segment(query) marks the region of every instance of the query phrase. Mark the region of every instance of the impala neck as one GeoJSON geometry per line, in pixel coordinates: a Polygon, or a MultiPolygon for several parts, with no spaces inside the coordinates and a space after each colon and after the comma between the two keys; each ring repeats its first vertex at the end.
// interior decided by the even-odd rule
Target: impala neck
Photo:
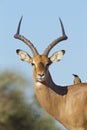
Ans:
{"type": "Polygon", "coordinates": [[[57,85],[54,83],[50,74],[50,72],[48,72],[48,76],[47,76],[45,81],[40,83],[43,85],[45,85],[45,86],[50,88],[58,94],[60,95],[64,95],[67,94],[68,88],[67,90],[67,86],[63,86],[57,85]]]}

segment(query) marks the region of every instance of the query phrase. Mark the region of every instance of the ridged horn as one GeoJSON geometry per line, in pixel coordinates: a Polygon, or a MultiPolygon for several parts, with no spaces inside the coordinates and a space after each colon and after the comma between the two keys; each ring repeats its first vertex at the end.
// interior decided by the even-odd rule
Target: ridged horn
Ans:
{"type": "Polygon", "coordinates": [[[43,55],[47,55],[47,57],[49,53],[52,48],[57,44],[62,41],[67,39],[69,37],[66,36],[63,24],[60,18],[59,18],[61,26],[62,32],[62,36],[56,39],[51,43],[50,43],[46,49],[45,50],[43,54],[43,55]]]}
{"type": "Polygon", "coordinates": [[[14,38],[18,39],[22,41],[27,45],[28,45],[30,49],[31,49],[34,56],[38,54],[38,51],[37,50],[31,42],[31,41],[24,37],[25,36],[20,35],[20,29],[21,23],[23,16],[22,16],[19,22],[16,34],[15,33],[14,38]]]}

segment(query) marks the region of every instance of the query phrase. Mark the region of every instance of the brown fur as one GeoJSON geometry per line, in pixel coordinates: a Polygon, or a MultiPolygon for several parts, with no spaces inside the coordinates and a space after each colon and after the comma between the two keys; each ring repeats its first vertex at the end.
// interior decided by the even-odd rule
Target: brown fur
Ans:
{"type": "MultiPolygon", "coordinates": [[[[64,125],[67,129],[72,130],[87,130],[87,83],[83,83],[75,85],[65,86],[59,86],[54,84],[50,75],[49,71],[46,72],[46,77],[45,81],[41,82],[37,81],[36,77],[37,77],[36,71],[34,71],[34,73],[35,89],[37,97],[42,106],[46,109],[46,111],[50,114],[57,120],[64,125]]],[[[44,73],[44,69],[37,66],[38,73],[44,73]]],[[[44,61],[43,63],[47,62],[43,60],[44,61]]],[[[40,62],[40,58],[38,61],[40,62]]]]}

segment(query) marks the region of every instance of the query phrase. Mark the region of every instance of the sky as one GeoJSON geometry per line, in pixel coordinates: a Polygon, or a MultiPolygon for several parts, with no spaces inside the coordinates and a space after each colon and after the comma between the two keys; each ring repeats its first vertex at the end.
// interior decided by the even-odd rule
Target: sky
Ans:
{"type": "Polygon", "coordinates": [[[42,1],[38,0],[37,1],[31,0],[14,0],[16,1],[8,0],[0,0],[0,71],[2,71],[6,69],[17,70],[28,76],[32,77],[32,71],[31,66],[24,62],[20,61],[16,53],[16,49],[22,49],[26,51],[30,54],[32,55],[31,51],[25,44],[20,41],[16,39],[14,39],[14,35],[16,32],[18,23],[22,15],[23,17],[21,28],[21,34],[28,38],[36,47],[37,49],[40,53],[41,54],[48,45],[56,38],[60,36],[61,36],[61,29],[60,25],[59,18],[60,17],[64,25],[65,31],[68,37],[68,40],[62,42],[54,47],[50,53],[50,55],[59,50],[65,50],[66,52],[63,58],[59,63],[55,63],[50,66],[50,71],[52,75],[53,79],[57,84],[64,85],[68,85],[73,83],[73,78],[72,73],[79,75],[83,82],[87,82],[87,69],[86,71],[87,61],[86,59],[87,51],[87,4],[86,0],[80,1],[76,0],[78,1],[72,0],[74,1],[52,0],[53,1],[47,0],[42,1]]]}
{"type": "Polygon", "coordinates": [[[14,39],[14,35],[16,32],[18,23],[22,15],[23,17],[21,28],[21,32],[20,33],[29,39],[36,47],[40,54],[44,51],[47,46],[56,38],[61,36],[61,29],[60,25],[59,18],[60,17],[64,25],[65,31],[68,37],[68,40],[61,42],[61,44],[56,45],[52,50],[49,55],[50,56],[55,52],[59,50],[65,50],[66,52],[64,56],[60,62],[59,63],[55,63],[50,66],[50,71],[53,79],[56,84],[63,85],[68,85],[73,84],[73,78],[72,74],[76,74],[80,76],[82,82],[86,82],[87,80],[87,69],[86,71],[87,63],[87,57],[86,59],[87,51],[87,1],[85,0],[72,0],[74,1],[66,0],[43,0],[45,1],[37,0],[13,0],[15,1],[9,0],[0,0],[0,71],[1,71],[9,69],[20,72],[24,75],[30,78],[30,76],[33,82],[32,74],[32,70],[31,66],[26,63],[21,61],[17,55],[16,50],[20,48],[26,51],[31,55],[32,55],[31,50],[22,42],[16,39],[14,39]]]}

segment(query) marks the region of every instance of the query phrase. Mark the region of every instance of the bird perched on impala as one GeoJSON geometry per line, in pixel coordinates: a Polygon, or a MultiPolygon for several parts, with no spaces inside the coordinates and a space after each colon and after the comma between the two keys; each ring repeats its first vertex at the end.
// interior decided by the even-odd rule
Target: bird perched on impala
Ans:
{"type": "Polygon", "coordinates": [[[74,74],[72,74],[74,77],[74,84],[82,83],[81,82],[81,80],[78,75],[74,74]]]}

